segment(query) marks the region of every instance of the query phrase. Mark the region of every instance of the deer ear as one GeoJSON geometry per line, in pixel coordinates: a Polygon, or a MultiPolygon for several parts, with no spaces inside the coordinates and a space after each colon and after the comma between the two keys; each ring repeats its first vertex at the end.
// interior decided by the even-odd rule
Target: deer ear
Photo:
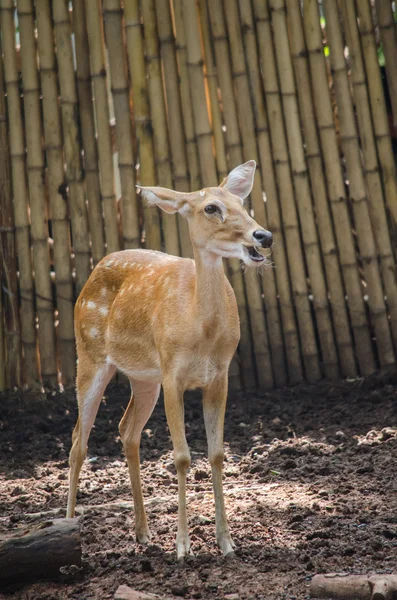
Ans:
{"type": "Polygon", "coordinates": [[[225,188],[231,193],[238,196],[244,200],[250,193],[253,186],[256,167],[256,163],[253,159],[232,170],[226,178],[222,182],[219,186],[225,188]]]}
{"type": "Polygon", "coordinates": [[[186,198],[186,194],[165,188],[159,187],[147,187],[137,186],[141,193],[143,198],[146,200],[149,206],[157,206],[168,214],[173,214],[180,211],[182,215],[187,204],[186,198]]]}

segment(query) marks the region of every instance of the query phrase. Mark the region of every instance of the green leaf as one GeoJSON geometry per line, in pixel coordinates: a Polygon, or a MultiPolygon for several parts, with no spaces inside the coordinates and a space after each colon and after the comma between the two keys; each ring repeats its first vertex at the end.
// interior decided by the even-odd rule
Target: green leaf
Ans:
{"type": "Polygon", "coordinates": [[[377,51],[378,58],[378,62],[380,67],[384,67],[385,65],[385,58],[384,54],[383,47],[381,44],[377,51]]]}

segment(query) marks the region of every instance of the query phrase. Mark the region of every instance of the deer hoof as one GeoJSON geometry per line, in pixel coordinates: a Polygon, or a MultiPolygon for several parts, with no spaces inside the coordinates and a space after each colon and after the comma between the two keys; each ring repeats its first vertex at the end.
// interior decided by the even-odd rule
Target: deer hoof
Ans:
{"type": "Polygon", "coordinates": [[[188,537],[183,539],[178,539],[176,545],[177,553],[177,557],[178,561],[182,560],[188,555],[193,555],[190,544],[190,540],[188,537]]]}
{"type": "Polygon", "coordinates": [[[146,545],[150,543],[151,537],[149,531],[145,531],[147,532],[141,532],[136,534],[136,538],[138,543],[142,545],[146,545]]]}

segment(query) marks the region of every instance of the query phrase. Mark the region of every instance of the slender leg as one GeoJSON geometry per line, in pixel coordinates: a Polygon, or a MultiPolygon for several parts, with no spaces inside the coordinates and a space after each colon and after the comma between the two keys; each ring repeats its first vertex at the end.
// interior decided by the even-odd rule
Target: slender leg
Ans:
{"type": "Polygon", "coordinates": [[[166,416],[173,444],[174,452],[174,460],[177,472],[178,482],[178,528],[176,540],[177,555],[178,559],[182,559],[186,554],[190,553],[190,539],[188,533],[188,529],[186,507],[186,482],[187,472],[190,466],[191,460],[190,454],[185,435],[183,393],[183,389],[178,388],[176,382],[169,380],[165,380],[163,384],[166,416]]]}
{"type": "Polygon", "coordinates": [[[158,399],[161,385],[134,380],[130,380],[132,389],[132,393],[130,401],[119,426],[119,429],[127,460],[133,496],[135,513],[135,521],[136,537],[138,542],[145,544],[150,540],[150,533],[148,528],[141,486],[139,449],[142,430],[152,413],[158,399]]]}
{"type": "Polygon", "coordinates": [[[222,473],[224,457],[223,441],[224,423],[228,385],[227,374],[215,382],[210,386],[203,390],[203,404],[204,418],[208,443],[208,453],[212,471],[213,484],[215,500],[216,524],[216,534],[217,542],[221,549],[224,555],[232,553],[234,546],[229,531],[225,509],[222,481],[222,473]]]}
{"type": "Polygon", "coordinates": [[[114,367],[106,364],[102,365],[96,365],[87,357],[80,354],[79,358],[77,380],[77,391],[79,415],[75,428],[72,435],[72,446],[69,461],[70,465],[69,484],[69,490],[67,510],[67,517],[70,518],[74,516],[78,483],[81,468],[86,455],[88,439],[98,411],[99,405],[105,389],[115,371],[114,367]]]}

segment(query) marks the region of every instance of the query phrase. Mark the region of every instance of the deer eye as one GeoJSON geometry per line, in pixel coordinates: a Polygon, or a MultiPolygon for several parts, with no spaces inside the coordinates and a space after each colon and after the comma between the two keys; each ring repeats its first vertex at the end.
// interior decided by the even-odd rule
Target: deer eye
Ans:
{"type": "Polygon", "coordinates": [[[219,209],[216,205],[212,204],[208,204],[204,209],[207,214],[213,214],[218,211],[219,211],[219,209]]]}

